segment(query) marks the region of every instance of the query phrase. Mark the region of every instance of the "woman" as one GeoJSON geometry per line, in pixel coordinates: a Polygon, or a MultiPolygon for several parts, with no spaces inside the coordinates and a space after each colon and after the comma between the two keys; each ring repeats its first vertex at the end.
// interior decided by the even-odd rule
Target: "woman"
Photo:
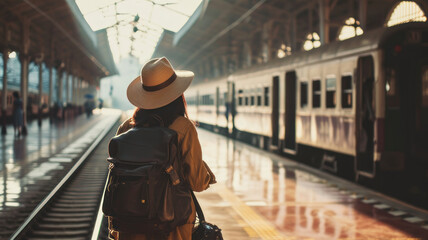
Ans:
{"type": "MultiPolygon", "coordinates": [[[[141,71],[141,75],[131,82],[127,90],[127,97],[132,104],[137,107],[132,117],[121,124],[116,134],[123,133],[135,126],[153,127],[156,126],[166,126],[177,132],[178,138],[178,142],[182,155],[181,162],[184,172],[185,180],[193,191],[199,192],[206,189],[212,184],[216,182],[214,175],[206,164],[202,159],[202,153],[196,130],[194,124],[188,119],[185,99],[183,93],[188,87],[193,79],[194,74],[189,71],[175,71],[167,59],[164,57],[151,60],[145,64],[141,71]]],[[[192,201],[192,213],[185,224],[177,227],[174,231],[169,234],[168,239],[173,240],[190,240],[194,223],[196,218],[195,207],[192,201]]],[[[122,233],[114,230],[114,218],[109,217],[109,226],[110,232],[114,239],[146,239],[145,234],[138,234],[122,233]]]]}
{"type": "Polygon", "coordinates": [[[13,95],[14,99],[13,104],[13,117],[14,131],[14,135],[20,137],[22,132],[23,120],[23,104],[18,92],[14,90],[13,95]],[[18,135],[17,133],[18,131],[18,135]]]}

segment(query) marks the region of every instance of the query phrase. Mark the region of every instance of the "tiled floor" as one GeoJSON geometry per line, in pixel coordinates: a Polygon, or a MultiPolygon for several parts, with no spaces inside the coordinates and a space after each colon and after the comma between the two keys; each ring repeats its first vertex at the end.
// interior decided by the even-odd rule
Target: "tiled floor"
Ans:
{"type": "MultiPolygon", "coordinates": [[[[198,130],[204,158],[215,174],[219,183],[208,190],[207,196],[202,203],[212,213],[213,218],[229,239],[402,239],[413,238],[428,239],[428,232],[424,227],[428,220],[426,212],[421,213],[422,217],[410,216],[403,206],[404,215],[396,216],[388,212],[396,209],[387,206],[379,208],[374,206],[382,204],[383,198],[371,198],[359,193],[359,187],[351,183],[339,186],[334,181],[335,177],[326,180],[323,174],[317,175],[316,171],[306,172],[306,167],[286,159],[206,131],[198,130]],[[247,236],[242,238],[233,237],[236,229],[243,229],[247,236]],[[230,207],[234,210],[237,214],[231,213],[230,207]],[[224,216],[224,222],[217,216],[224,216]],[[406,221],[406,216],[411,221],[406,221]],[[232,218],[234,223],[229,223],[232,218]],[[220,195],[220,199],[214,193],[220,195]]],[[[208,221],[212,214],[207,214],[208,221]]]]}

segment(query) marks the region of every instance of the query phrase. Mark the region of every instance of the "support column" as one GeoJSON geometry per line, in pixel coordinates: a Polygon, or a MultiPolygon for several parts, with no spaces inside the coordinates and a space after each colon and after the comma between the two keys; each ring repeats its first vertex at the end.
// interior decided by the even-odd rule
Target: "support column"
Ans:
{"type": "Polygon", "coordinates": [[[329,43],[329,25],[330,11],[329,0],[319,0],[319,14],[320,36],[320,40],[322,45],[328,43],[329,43]]]}
{"type": "Polygon", "coordinates": [[[53,113],[53,80],[53,76],[52,65],[50,65],[49,68],[49,88],[48,99],[47,103],[49,108],[49,113],[50,123],[52,123],[53,113]]]}
{"type": "Polygon", "coordinates": [[[43,90],[42,86],[43,82],[43,65],[41,60],[38,64],[39,66],[39,88],[38,107],[38,125],[39,127],[42,126],[42,98],[43,90]]]}
{"type": "Polygon", "coordinates": [[[76,78],[73,74],[72,76],[71,83],[71,102],[74,106],[75,105],[76,95],[75,96],[76,92],[76,78]]]}
{"type": "Polygon", "coordinates": [[[66,90],[65,103],[68,104],[70,97],[69,99],[70,95],[69,97],[69,92],[70,88],[69,90],[70,74],[71,76],[70,71],[67,71],[65,82],[66,84],[65,88],[66,90]]]}
{"type": "Polygon", "coordinates": [[[21,84],[20,84],[23,106],[23,122],[22,133],[23,135],[27,135],[27,116],[28,96],[28,75],[29,59],[28,55],[20,53],[19,60],[20,58],[21,66],[21,84]]]}
{"type": "Polygon", "coordinates": [[[57,100],[58,104],[62,107],[63,103],[63,72],[60,68],[58,69],[57,70],[57,80],[58,84],[57,93],[57,100]]]}
{"type": "Polygon", "coordinates": [[[30,37],[29,33],[30,31],[29,26],[30,28],[30,24],[28,21],[24,21],[23,23],[22,21],[22,46],[20,54],[19,52],[19,57],[21,64],[21,91],[23,106],[23,122],[22,133],[23,135],[27,135],[27,116],[28,94],[28,73],[29,61],[29,57],[30,37]]]}
{"type": "Polygon", "coordinates": [[[250,42],[246,41],[245,43],[244,41],[244,66],[246,67],[250,67],[252,64],[252,55],[251,46],[250,42]]]}
{"type": "Polygon", "coordinates": [[[75,102],[76,106],[79,106],[79,99],[80,95],[79,97],[80,93],[79,95],[80,89],[80,78],[78,77],[76,77],[76,94],[75,92],[76,97],[75,102]]]}
{"type": "Polygon", "coordinates": [[[62,118],[64,119],[68,119],[69,117],[69,102],[70,96],[69,92],[70,88],[69,87],[70,77],[71,75],[70,70],[68,70],[66,75],[65,82],[65,91],[66,89],[65,98],[65,102],[62,114],[62,118]]]}
{"type": "Polygon", "coordinates": [[[262,33],[262,56],[263,62],[267,62],[272,59],[272,53],[271,49],[272,45],[272,39],[270,38],[274,37],[271,35],[272,27],[272,23],[270,22],[263,24],[262,33]]]}
{"type": "Polygon", "coordinates": [[[1,103],[2,101],[2,135],[8,134],[7,133],[6,127],[7,113],[7,65],[9,57],[8,54],[9,54],[8,50],[4,50],[3,53],[3,81],[2,98],[1,103]]]}
{"type": "Polygon", "coordinates": [[[365,30],[366,32],[367,16],[367,11],[368,9],[367,4],[367,0],[359,0],[359,17],[360,25],[364,32],[365,30]]]}
{"type": "Polygon", "coordinates": [[[291,42],[290,42],[293,53],[294,52],[298,51],[297,48],[297,34],[296,17],[297,16],[293,15],[290,20],[291,21],[290,28],[291,42]]]}
{"type": "Polygon", "coordinates": [[[77,101],[76,103],[77,97],[77,77],[74,75],[73,74],[72,81],[72,109],[73,115],[74,117],[78,115],[77,108],[77,101]]]}
{"type": "Polygon", "coordinates": [[[49,62],[48,66],[49,70],[49,89],[48,98],[47,102],[49,110],[48,115],[49,113],[49,122],[52,123],[53,121],[53,103],[54,105],[53,98],[53,72],[54,62],[55,46],[54,35],[51,31],[50,41],[49,52],[49,62]]]}
{"type": "MultiPolygon", "coordinates": [[[[60,67],[57,71],[57,79],[58,83],[57,88],[57,101],[55,109],[58,111],[54,111],[55,116],[53,117],[58,118],[58,115],[59,111],[63,111],[63,71],[60,67]]],[[[61,114],[62,117],[62,112],[60,112],[61,114]]]]}

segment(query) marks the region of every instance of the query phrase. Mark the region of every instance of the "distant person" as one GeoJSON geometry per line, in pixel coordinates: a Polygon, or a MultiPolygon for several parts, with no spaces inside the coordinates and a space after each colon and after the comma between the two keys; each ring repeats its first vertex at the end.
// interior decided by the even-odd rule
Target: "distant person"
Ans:
{"type": "Polygon", "coordinates": [[[14,90],[13,95],[14,99],[13,104],[13,119],[14,131],[14,135],[20,137],[22,133],[23,122],[24,118],[23,113],[23,104],[22,100],[21,100],[18,92],[14,90]]]}
{"type": "Polygon", "coordinates": [[[90,118],[92,116],[92,112],[94,108],[94,104],[92,100],[88,99],[87,99],[84,104],[84,107],[87,118],[90,118]]]}
{"type": "Polygon", "coordinates": [[[100,97],[99,102],[98,108],[101,109],[103,108],[103,101],[100,97]]]}
{"type": "MultiPolygon", "coordinates": [[[[183,169],[183,182],[187,185],[189,190],[200,192],[206,189],[212,184],[216,182],[214,175],[206,164],[202,159],[202,155],[201,148],[196,129],[192,121],[188,118],[185,99],[183,93],[187,89],[194,77],[193,72],[187,71],[175,71],[168,60],[164,57],[151,60],[144,65],[141,71],[141,75],[131,82],[127,90],[127,96],[129,100],[136,108],[132,117],[121,124],[116,134],[124,133],[135,127],[154,128],[161,126],[167,127],[177,133],[179,150],[181,154],[179,162],[183,169]]],[[[132,219],[128,219],[109,217],[109,226],[110,232],[115,239],[149,239],[190,240],[192,237],[192,230],[194,226],[196,216],[195,207],[192,200],[191,205],[192,211],[184,224],[175,227],[174,231],[167,233],[166,237],[153,236],[154,233],[149,230],[141,230],[145,228],[136,224],[132,219]],[[116,226],[123,226],[134,223],[135,228],[128,232],[119,230],[116,226]]],[[[122,198],[128,198],[133,196],[122,196],[122,198]]]]}

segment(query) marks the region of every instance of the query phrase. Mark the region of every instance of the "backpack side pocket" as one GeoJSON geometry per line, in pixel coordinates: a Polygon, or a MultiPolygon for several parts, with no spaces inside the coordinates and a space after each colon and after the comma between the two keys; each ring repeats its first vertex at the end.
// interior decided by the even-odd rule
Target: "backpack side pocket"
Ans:
{"type": "Polygon", "coordinates": [[[125,216],[140,217],[143,219],[148,219],[149,216],[150,204],[148,189],[148,179],[146,176],[134,177],[126,177],[122,176],[118,178],[116,185],[114,185],[112,193],[113,197],[111,198],[112,202],[112,206],[114,215],[121,216],[125,216]]]}

